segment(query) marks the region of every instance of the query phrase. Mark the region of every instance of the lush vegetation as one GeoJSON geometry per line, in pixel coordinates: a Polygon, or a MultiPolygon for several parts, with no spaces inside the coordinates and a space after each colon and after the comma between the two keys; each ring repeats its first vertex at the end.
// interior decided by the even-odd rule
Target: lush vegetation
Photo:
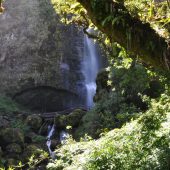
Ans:
{"type": "Polygon", "coordinates": [[[57,159],[53,162],[49,163],[47,167],[50,169],[89,169],[93,170],[96,169],[100,170],[111,169],[118,169],[122,170],[129,169],[142,169],[140,170],[149,169],[169,169],[169,141],[170,143],[169,135],[170,129],[169,125],[170,117],[170,111],[169,90],[167,89],[165,93],[161,95],[160,99],[152,100],[150,104],[150,109],[143,114],[137,119],[133,120],[129,123],[125,124],[121,129],[115,129],[106,134],[99,139],[95,141],[89,138],[85,137],[81,142],[77,143],[70,139],[66,145],[56,151],[57,155],[57,159]]]}
{"type": "Polygon", "coordinates": [[[97,80],[97,92],[94,98],[96,102],[95,107],[87,113],[84,117],[82,121],[82,125],[78,128],[77,132],[77,136],[81,136],[86,133],[91,136],[96,138],[101,132],[115,128],[121,127],[125,123],[133,118],[137,118],[140,114],[142,112],[146,111],[149,107],[149,103],[145,100],[146,96],[151,99],[159,98],[161,94],[165,91],[165,83],[164,77],[159,72],[153,71],[147,69],[143,66],[135,61],[129,60],[125,51],[119,49],[118,56],[119,54],[118,60],[110,63],[109,67],[105,70],[101,71],[98,75],[97,80]],[[125,59],[121,58],[125,57],[125,59]]]}
{"type": "MultiPolygon", "coordinates": [[[[104,169],[121,169],[119,170],[130,169],[169,169],[169,143],[170,145],[169,136],[170,128],[168,124],[170,111],[169,108],[169,81],[168,72],[164,73],[152,68],[148,63],[157,67],[160,65],[150,59],[149,53],[134,52],[133,46],[138,42],[133,40],[133,27],[129,27],[128,18],[124,16],[130,15],[133,21],[137,18],[141,21],[140,26],[140,31],[146,27],[146,31],[151,31],[151,36],[157,36],[158,34],[166,39],[169,37],[169,2],[164,2],[156,4],[154,1],[120,1],[114,2],[115,7],[118,3],[118,7],[122,13],[107,13],[103,11],[106,1],[99,1],[95,0],[86,2],[82,0],[76,1],[53,1],[58,12],[62,15],[62,21],[66,23],[75,23],[84,28],[84,32],[90,37],[98,39],[108,54],[110,64],[107,70],[108,72],[107,87],[101,89],[97,92],[96,107],[85,115],[81,127],[78,131],[81,135],[86,132],[96,138],[95,132],[98,135],[103,131],[104,136],[97,140],[92,140],[85,135],[81,142],[77,143],[71,138],[66,145],[56,150],[57,158],[54,162],[49,163],[47,169],[87,169],[91,170],[104,169]],[[118,37],[114,37],[114,27],[125,33],[124,42],[119,41],[113,42],[118,37]],[[92,35],[86,29],[90,27],[101,30],[92,35]],[[106,134],[106,131],[118,127],[122,127],[119,129],[115,129],[106,134]],[[156,34],[152,31],[154,28],[157,32],[156,34]],[[72,17],[67,17],[67,14],[71,14],[72,17]],[[123,49],[117,42],[124,46],[123,49]],[[131,119],[130,123],[125,123],[130,120],[131,119]],[[146,57],[141,56],[145,54],[146,57]],[[109,30],[113,31],[112,34],[109,30]],[[126,8],[125,10],[122,5],[126,8]]],[[[146,36],[145,39],[146,43],[140,44],[140,48],[145,51],[145,47],[151,51],[156,49],[156,37],[154,42],[146,36]]],[[[137,40],[140,37],[146,34],[141,35],[135,34],[137,40]]],[[[161,49],[165,46],[159,44],[161,49]]],[[[167,69],[169,66],[162,66],[167,69]]]]}
{"type": "MultiPolygon", "coordinates": [[[[152,0],[141,0],[137,1],[121,0],[114,1],[98,0],[51,0],[57,12],[61,17],[61,21],[67,24],[74,23],[83,29],[84,33],[98,41],[107,55],[109,62],[108,68],[99,74],[97,80],[97,92],[95,98],[95,107],[87,113],[82,119],[81,124],[63,146],[56,148],[56,158],[50,160],[47,154],[43,151],[33,149],[35,156],[30,157],[28,163],[18,165],[18,169],[24,167],[25,165],[31,169],[36,169],[36,166],[45,160],[45,164],[47,164],[47,169],[54,170],[75,170],[79,169],[86,170],[146,170],[150,169],[157,170],[166,170],[170,169],[170,139],[169,135],[170,131],[170,79],[169,75],[170,63],[170,49],[168,41],[170,37],[170,8],[169,1],[165,1],[160,3],[156,3],[152,0]],[[93,34],[87,31],[90,27],[95,30],[93,34]],[[73,138],[76,138],[76,142],[73,138]]],[[[5,98],[0,98],[0,111],[4,111],[10,112],[17,111],[17,106],[11,103],[5,98]]],[[[28,130],[19,120],[12,125],[18,127],[24,131],[28,130]]],[[[32,141],[38,143],[45,139],[41,136],[35,136],[32,141]]]]}

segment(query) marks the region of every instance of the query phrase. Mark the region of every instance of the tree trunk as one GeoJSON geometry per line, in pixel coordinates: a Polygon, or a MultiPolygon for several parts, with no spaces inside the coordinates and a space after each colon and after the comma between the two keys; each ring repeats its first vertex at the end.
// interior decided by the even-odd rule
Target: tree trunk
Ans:
{"type": "Polygon", "coordinates": [[[92,21],[98,28],[100,30],[108,36],[112,42],[116,42],[127,49],[129,53],[131,53],[139,56],[142,61],[151,65],[157,67],[161,68],[165,70],[170,70],[170,51],[166,42],[165,38],[161,37],[152,29],[148,23],[143,23],[138,19],[131,16],[126,8],[122,4],[114,2],[111,0],[97,0],[93,1],[89,0],[77,0],[87,11],[89,17],[92,21]],[[113,20],[108,20],[104,25],[103,21],[109,16],[112,16],[113,20]]]}

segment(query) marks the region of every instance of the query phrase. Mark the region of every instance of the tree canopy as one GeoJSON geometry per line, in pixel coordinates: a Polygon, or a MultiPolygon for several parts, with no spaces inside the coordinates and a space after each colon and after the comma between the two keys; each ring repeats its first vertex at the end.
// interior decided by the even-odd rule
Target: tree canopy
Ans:
{"type": "Polygon", "coordinates": [[[118,43],[126,49],[132,58],[138,57],[141,61],[155,67],[164,69],[165,71],[170,69],[170,45],[169,41],[170,29],[170,12],[168,0],[160,3],[156,3],[156,1],[150,0],[151,1],[141,0],[137,2],[125,0],[126,1],[100,0],[69,0],[65,1],[57,0],[53,0],[53,2],[57,8],[57,12],[64,16],[64,18],[70,21],[80,25],[87,28],[93,24],[103,33],[108,37],[111,43],[116,42],[118,43]]]}

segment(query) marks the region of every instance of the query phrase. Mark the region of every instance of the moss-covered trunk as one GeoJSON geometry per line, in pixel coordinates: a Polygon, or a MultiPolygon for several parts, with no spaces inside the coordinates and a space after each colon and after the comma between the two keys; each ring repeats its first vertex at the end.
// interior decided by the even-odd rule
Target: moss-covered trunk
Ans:
{"type": "Polygon", "coordinates": [[[122,4],[114,2],[111,0],[76,0],[80,2],[87,11],[90,18],[95,25],[103,32],[109,37],[112,42],[114,41],[117,42],[128,50],[129,52],[139,56],[139,57],[143,62],[148,63],[155,67],[159,67],[165,70],[169,70],[170,66],[170,53],[168,49],[168,46],[165,39],[161,37],[151,28],[149,24],[143,22],[138,19],[131,16],[127,10],[122,4]],[[113,19],[108,19],[104,25],[103,21],[109,16],[113,19]]]}

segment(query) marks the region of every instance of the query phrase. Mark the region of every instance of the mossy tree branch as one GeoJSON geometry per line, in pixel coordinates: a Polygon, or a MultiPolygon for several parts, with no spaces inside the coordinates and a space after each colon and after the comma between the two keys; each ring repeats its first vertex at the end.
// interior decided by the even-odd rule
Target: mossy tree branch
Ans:
{"type": "Polygon", "coordinates": [[[88,16],[97,27],[101,31],[107,35],[112,42],[116,42],[118,43],[127,49],[129,53],[134,54],[131,56],[138,55],[143,62],[148,63],[155,67],[161,68],[165,70],[169,70],[170,66],[170,51],[166,39],[157,34],[154,29],[152,29],[148,23],[144,23],[138,19],[131,16],[128,11],[122,3],[117,3],[110,0],[77,0],[87,11],[88,16]],[[108,17],[113,19],[107,19],[108,17]],[[103,22],[107,20],[108,21],[104,23],[103,22]]]}

